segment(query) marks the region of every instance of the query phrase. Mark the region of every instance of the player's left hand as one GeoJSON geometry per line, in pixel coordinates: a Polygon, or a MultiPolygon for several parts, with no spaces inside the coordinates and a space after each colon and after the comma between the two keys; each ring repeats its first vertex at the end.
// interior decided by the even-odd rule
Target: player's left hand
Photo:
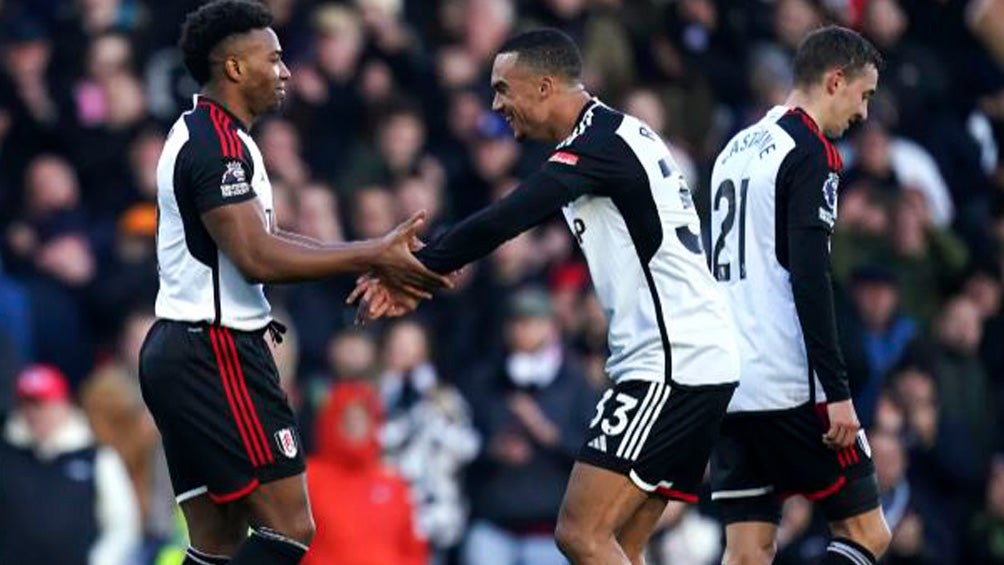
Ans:
{"type": "Polygon", "coordinates": [[[347,305],[359,300],[359,304],[355,319],[355,324],[362,325],[369,321],[384,317],[399,317],[408,314],[418,306],[420,300],[412,296],[391,290],[376,277],[366,274],[357,279],[355,288],[346,300],[347,305]]]}
{"type": "Polygon", "coordinates": [[[845,449],[853,444],[860,428],[860,423],[857,417],[852,401],[848,399],[840,402],[828,403],[827,408],[830,425],[829,429],[823,437],[823,442],[833,450],[845,449]]]}

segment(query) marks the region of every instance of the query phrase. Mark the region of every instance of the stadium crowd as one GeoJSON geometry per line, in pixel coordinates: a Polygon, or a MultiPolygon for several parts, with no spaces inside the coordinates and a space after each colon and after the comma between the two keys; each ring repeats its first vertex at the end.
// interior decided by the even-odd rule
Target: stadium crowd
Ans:
{"type": "MultiPolygon", "coordinates": [[[[726,138],[781,101],[791,82],[790,56],[805,33],[829,21],[857,28],[878,46],[887,60],[869,118],[839,145],[845,161],[833,254],[841,335],[858,413],[869,436],[894,542],[885,563],[1004,563],[1004,308],[1004,39],[1004,2],[992,0],[393,0],[268,0],[293,78],[286,106],[254,128],[274,188],[278,225],[329,242],[380,236],[416,209],[429,211],[426,238],[502,195],[546,156],[547,146],[515,142],[504,120],[491,112],[488,73],[495,50],[514,30],[554,26],[572,34],[584,51],[588,91],[644,120],[670,144],[705,213],[710,163],[726,138]]],[[[156,430],[140,397],[136,374],[139,346],[152,321],[156,290],[156,163],[169,125],[190,106],[195,88],[175,47],[180,23],[196,0],[0,0],[0,418],[0,563],[25,564],[41,543],[62,563],[178,563],[185,546],[156,430]]],[[[457,285],[403,320],[354,326],[354,311],[342,303],[355,282],[349,277],[269,289],[276,316],[292,328],[275,352],[285,391],[300,417],[318,533],[310,563],[563,564],[551,537],[568,472],[604,387],[605,322],[577,247],[561,221],[508,241],[488,259],[465,270],[457,285]]],[[[713,504],[689,508],[671,504],[651,548],[651,563],[718,563],[723,543],[713,504]]],[[[825,549],[824,528],[806,501],[790,498],[782,521],[779,563],[811,563],[825,549]]]]}

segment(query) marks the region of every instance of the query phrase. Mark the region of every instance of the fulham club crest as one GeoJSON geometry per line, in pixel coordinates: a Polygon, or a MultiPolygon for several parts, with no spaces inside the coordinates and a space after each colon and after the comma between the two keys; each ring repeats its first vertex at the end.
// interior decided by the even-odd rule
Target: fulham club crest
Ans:
{"type": "Polygon", "coordinates": [[[291,459],[296,456],[298,450],[294,434],[290,428],[284,428],[274,433],[275,440],[280,450],[286,457],[291,459]]]}

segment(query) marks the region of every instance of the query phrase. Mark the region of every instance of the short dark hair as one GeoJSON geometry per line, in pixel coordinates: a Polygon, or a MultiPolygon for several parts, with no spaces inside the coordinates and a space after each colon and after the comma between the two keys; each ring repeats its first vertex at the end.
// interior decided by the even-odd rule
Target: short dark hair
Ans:
{"type": "Polygon", "coordinates": [[[179,46],[182,51],[185,65],[192,76],[201,86],[211,79],[210,53],[227,38],[256,29],[268,28],[272,23],[274,18],[268,8],[259,2],[246,0],[214,0],[187,15],[183,24],[179,46]]]}
{"type": "Polygon", "coordinates": [[[827,26],[809,33],[803,40],[797,50],[794,61],[794,74],[795,84],[799,86],[807,86],[817,82],[826,71],[836,67],[842,69],[849,75],[854,75],[863,70],[866,65],[873,64],[880,71],[883,65],[883,58],[876,48],[866,39],[855,31],[839,26],[827,26]]]}
{"type": "Polygon", "coordinates": [[[558,29],[550,28],[542,28],[513,36],[504,43],[499,50],[497,54],[515,53],[518,57],[518,63],[527,65],[539,72],[546,74],[554,74],[569,79],[580,79],[582,70],[582,59],[580,51],[573,40],[566,34],[558,29]]]}

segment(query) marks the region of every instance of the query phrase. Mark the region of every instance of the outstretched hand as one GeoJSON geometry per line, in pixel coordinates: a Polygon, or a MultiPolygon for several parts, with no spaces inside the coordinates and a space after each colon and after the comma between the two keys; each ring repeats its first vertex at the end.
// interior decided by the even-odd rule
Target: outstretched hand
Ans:
{"type": "Polygon", "coordinates": [[[420,302],[419,298],[402,292],[390,290],[377,278],[370,274],[359,276],[356,282],[356,286],[346,300],[346,304],[351,304],[359,300],[359,305],[356,312],[355,323],[361,325],[369,321],[384,317],[398,317],[406,315],[415,309],[420,302]]]}
{"type": "Polygon", "coordinates": [[[411,216],[382,238],[382,249],[377,258],[372,274],[390,291],[414,299],[427,299],[432,297],[432,292],[442,288],[453,288],[453,282],[447,277],[434,272],[426,267],[412,254],[423,246],[416,235],[425,222],[425,212],[421,211],[411,216]]]}

